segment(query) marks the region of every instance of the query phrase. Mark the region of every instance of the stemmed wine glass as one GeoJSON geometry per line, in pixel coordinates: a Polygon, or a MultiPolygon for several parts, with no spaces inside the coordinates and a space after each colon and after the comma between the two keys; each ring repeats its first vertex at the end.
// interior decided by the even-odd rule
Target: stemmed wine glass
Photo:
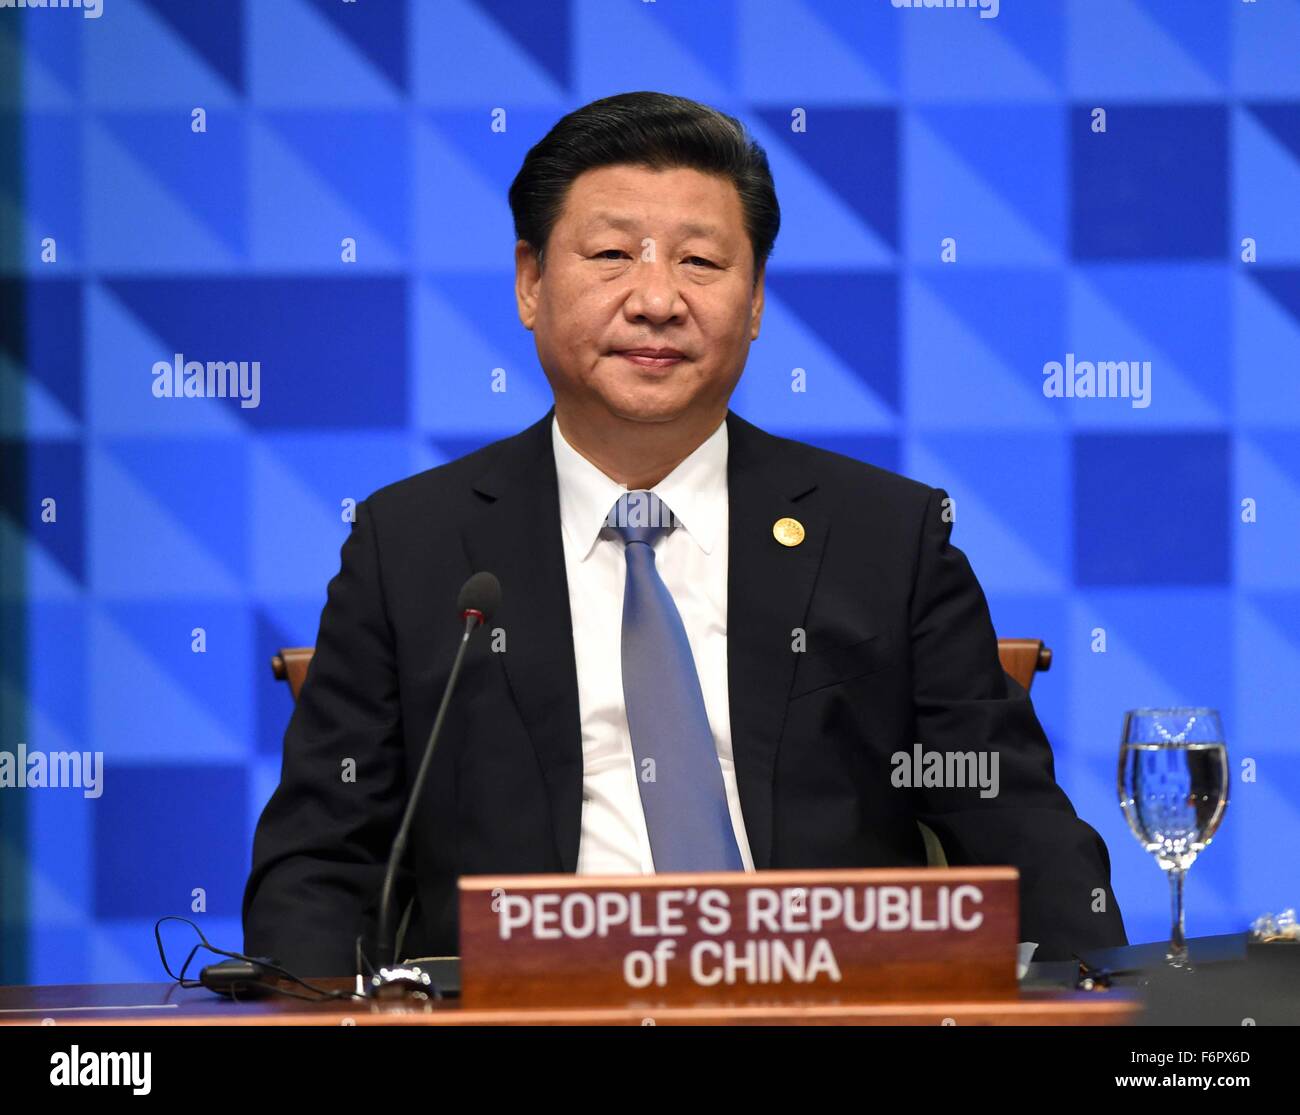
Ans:
{"type": "Polygon", "coordinates": [[[1184,877],[1202,850],[1210,844],[1226,809],[1229,785],[1227,751],[1218,711],[1204,708],[1135,709],[1126,713],[1119,760],[1118,789],[1121,807],[1132,832],[1168,875],[1171,887],[1172,915],[1171,940],[1166,960],[1170,967],[1191,970],[1184,934],[1184,877]]]}

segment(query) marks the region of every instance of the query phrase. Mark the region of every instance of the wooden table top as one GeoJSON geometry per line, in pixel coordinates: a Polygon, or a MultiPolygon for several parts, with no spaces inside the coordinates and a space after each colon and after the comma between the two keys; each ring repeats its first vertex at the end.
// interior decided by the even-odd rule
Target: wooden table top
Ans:
{"type": "MultiPolygon", "coordinates": [[[[1014,998],[1003,1000],[944,1000],[842,1004],[536,1009],[472,1009],[453,999],[418,1002],[382,1002],[358,999],[311,1002],[278,996],[234,1003],[203,988],[184,988],[162,983],[0,986],[0,1025],[309,1025],[660,1025],[918,1025],[925,1026],[950,1025],[1121,1025],[1133,1023],[1141,1006],[1135,994],[1124,989],[1078,992],[1045,988],[1022,988],[1014,998]]],[[[340,990],[353,989],[355,981],[343,978],[312,981],[317,985],[340,990]]]]}

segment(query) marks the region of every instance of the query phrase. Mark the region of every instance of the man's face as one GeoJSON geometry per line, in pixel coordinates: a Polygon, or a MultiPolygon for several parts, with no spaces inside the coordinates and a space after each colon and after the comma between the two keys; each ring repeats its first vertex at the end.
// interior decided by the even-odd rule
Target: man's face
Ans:
{"type": "Polygon", "coordinates": [[[729,180],[682,167],[660,171],[620,164],[587,171],[573,181],[546,248],[544,271],[524,241],[516,246],[516,290],[521,321],[534,332],[538,353],[559,405],[576,418],[666,422],[690,412],[714,413],[720,421],[746,361],[750,342],[758,336],[763,305],[763,278],[754,284],[753,255],[737,190],[729,180]]]}

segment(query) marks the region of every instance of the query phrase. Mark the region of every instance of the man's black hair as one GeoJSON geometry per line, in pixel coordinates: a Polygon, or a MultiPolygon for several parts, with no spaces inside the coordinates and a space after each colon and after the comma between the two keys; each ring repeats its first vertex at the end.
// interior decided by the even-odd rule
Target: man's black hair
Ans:
{"type": "Polygon", "coordinates": [[[737,119],[704,104],[664,93],[643,91],[619,94],[590,103],[564,116],[530,149],[508,192],[517,239],[527,241],[542,262],[550,235],[560,215],[570,185],[582,172],[599,167],[624,164],[660,169],[684,167],[729,178],[739,193],[747,233],[753,250],[755,280],[771,252],[780,226],[780,211],[766,154],[737,119]]]}

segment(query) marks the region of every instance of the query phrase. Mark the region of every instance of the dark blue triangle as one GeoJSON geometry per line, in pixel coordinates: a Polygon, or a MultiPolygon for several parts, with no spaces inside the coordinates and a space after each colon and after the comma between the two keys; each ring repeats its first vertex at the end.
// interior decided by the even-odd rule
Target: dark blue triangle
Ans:
{"type": "Polygon", "coordinates": [[[405,0],[365,0],[359,3],[341,3],[337,0],[307,0],[310,4],[340,32],[400,90],[407,91],[407,12],[405,0]]]}
{"type": "Polygon", "coordinates": [[[1246,272],[1300,325],[1300,270],[1287,268],[1274,268],[1250,267],[1246,272]]]}
{"type": "Polygon", "coordinates": [[[89,519],[85,489],[84,451],[81,444],[72,442],[30,441],[24,445],[16,441],[2,441],[0,445],[0,472],[6,480],[0,487],[0,510],[25,532],[29,543],[42,547],[77,584],[85,585],[85,525],[89,519]],[[42,499],[55,499],[57,514],[55,522],[41,522],[42,499]]]}
{"type": "Polygon", "coordinates": [[[769,274],[765,283],[776,298],[789,306],[862,382],[866,384],[896,413],[899,407],[898,283],[893,273],[837,272],[793,273],[783,271],[769,274]]]}
{"type": "Polygon", "coordinates": [[[816,173],[891,247],[898,248],[898,135],[897,112],[891,108],[843,108],[817,107],[809,111],[807,133],[791,133],[788,107],[763,110],[758,114],[774,135],[782,137],[788,149],[816,173]]]}
{"type": "Polygon", "coordinates": [[[199,142],[177,144],[176,113],[146,112],[101,112],[100,119],[107,129],[165,188],[182,201],[189,213],[218,235],[234,252],[242,255],[247,250],[248,170],[247,143],[243,119],[239,112],[213,108],[208,115],[209,130],[199,142]]]}
{"type": "Polygon", "coordinates": [[[82,317],[82,283],[78,280],[38,280],[25,283],[0,279],[0,353],[6,354],[34,380],[39,383],[77,419],[83,418],[82,363],[83,358],[82,317]]]}
{"type": "Polygon", "coordinates": [[[1226,83],[1229,76],[1232,35],[1231,7],[1223,5],[1207,5],[1196,12],[1195,18],[1188,18],[1190,13],[1184,0],[1139,0],[1139,5],[1174,41],[1216,81],[1226,83]]]}
{"type": "Polygon", "coordinates": [[[220,74],[238,93],[245,93],[245,57],[243,36],[244,16],[244,0],[225,0],[221,3],[196,3],[192,0],[142,0],[153,10],[220,74]]]}
{"type": "Polygon", "coordinates": [[[1300,161],[1300,104],[1279,102],[1277,103],[1254,103],[1247,106],[1250,112],[1257,118],[1270,134],[1282,144],[1296,159],[1300,161]]]}
{"type": "Polygon", "coordinates": [[[405,112],[354,110],[294,111],[264,111],[261,116],[275,125],[277,135],[316,170],[358,216],[366,220],[400,252],[407,240],[409,134],[405,112]]]}
{"type": "Polygon", "coordinates": [[[537,61],[561,87],[567,88],[570,83],[571,51],[571,0],[550,0],[546,3],[521,3],[517,0],[474,0],[477,6],[489,17],[523,50],[537,61]]]}

